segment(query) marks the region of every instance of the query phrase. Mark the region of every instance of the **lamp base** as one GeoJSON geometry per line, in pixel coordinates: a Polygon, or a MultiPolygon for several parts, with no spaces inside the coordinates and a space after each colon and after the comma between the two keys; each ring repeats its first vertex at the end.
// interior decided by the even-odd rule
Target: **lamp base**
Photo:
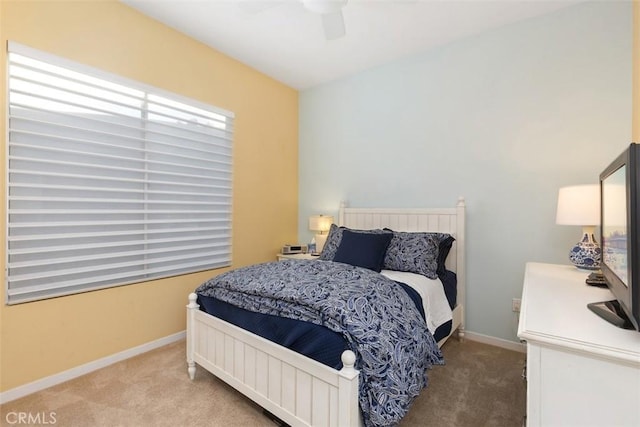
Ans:
{"type": "Polygon", "coordinates": [[[316,247],[316,253],[321,253],[326,242],[328,235],[329,234],[317,234],[315,235],[316,247]]]}
{"type": "Polygon", "coordinates": [[[594,231],[595,227],[583,227],[583,237],[571,250],[569,254],[569,259],[577,268],[587,270],[596,270],[600,269],[600,266],[602,254],[601,248],[594,238],[594,231]]]}

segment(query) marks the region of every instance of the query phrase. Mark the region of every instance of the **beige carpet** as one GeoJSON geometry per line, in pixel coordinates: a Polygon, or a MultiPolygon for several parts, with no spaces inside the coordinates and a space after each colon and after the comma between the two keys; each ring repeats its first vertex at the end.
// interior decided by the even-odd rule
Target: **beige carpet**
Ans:
{"type": "MultiPolygon", "coordinates": [[[[57,386],[5,404],[0,409],[2,426],[28,425],[15,423],[17,414],[26,413],[41,424],[60,426],[190,426],[275,426],[256,405],[199,367],[195,379],[190,381],[186,372],[185,343],[181,341],[119,363],[57,386]]],[[[447,365],[434,367],[429,373],[430,384],[416,400],[400,426],[476,427],[483,426],[521,426],[525,408],[525,385],[521,377],[525,356],[519,353],[467,340],[462,344],[453,338],[443,348],[447,365]]]]}

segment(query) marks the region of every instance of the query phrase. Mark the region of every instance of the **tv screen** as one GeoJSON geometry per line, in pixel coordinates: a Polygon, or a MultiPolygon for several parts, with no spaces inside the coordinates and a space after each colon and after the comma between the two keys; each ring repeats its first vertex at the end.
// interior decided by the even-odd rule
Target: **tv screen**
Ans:
{"type": "Polygon", "coordinates": [[[627,244],[628,240],[627,221],[626,172],[627,166],[623,165],[605,178],[602,182],[602,225],[601,244],[603,251],[603,260],[610,269],[613,274],[620,280],[625,287],[628,287],[628,251],[627,244]]]}
{"type": "Polygon", "coordinates": [[[600,226],[602,253],[601,271],[606,284],[614,296],[614,300],[588,304],[590,309],[608,321],[622,328],[640,330],[640,193],[640,150],[637,144],[632,144],[610,164],[600,175],[601,199],[601,222],[600,226]]]}

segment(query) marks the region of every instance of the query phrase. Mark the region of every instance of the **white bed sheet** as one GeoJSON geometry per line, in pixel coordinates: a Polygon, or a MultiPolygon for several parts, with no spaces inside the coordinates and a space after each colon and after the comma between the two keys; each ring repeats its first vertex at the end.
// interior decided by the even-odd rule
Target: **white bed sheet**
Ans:
{"type": "Polygon", "coordinates": [[[404,283],[412,287],[421,296],[425,313],[427,328],[433,334],[438,327],[453,318],[452,311],[449,305],[444,291],[444,287],[440,279],[430,279],[425,276],[419,274],[389,270],[382,270],[380,273],[393,280],[404,283]]]}

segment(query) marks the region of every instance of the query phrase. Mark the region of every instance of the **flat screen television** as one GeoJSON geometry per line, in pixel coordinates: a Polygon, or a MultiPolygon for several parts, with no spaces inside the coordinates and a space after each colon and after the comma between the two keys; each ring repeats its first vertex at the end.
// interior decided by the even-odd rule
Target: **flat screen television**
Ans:
{"type": "Polygon", "coordinates": [[[615,300],[589,304],[590,309],[608,321],[622,328],[640,330],[640,186],[640,146],[633,143],[612,162],[600,175],[601,212],[600,239],[602,250],[601,270],[606,284],[614,296],[615,300]]]}

